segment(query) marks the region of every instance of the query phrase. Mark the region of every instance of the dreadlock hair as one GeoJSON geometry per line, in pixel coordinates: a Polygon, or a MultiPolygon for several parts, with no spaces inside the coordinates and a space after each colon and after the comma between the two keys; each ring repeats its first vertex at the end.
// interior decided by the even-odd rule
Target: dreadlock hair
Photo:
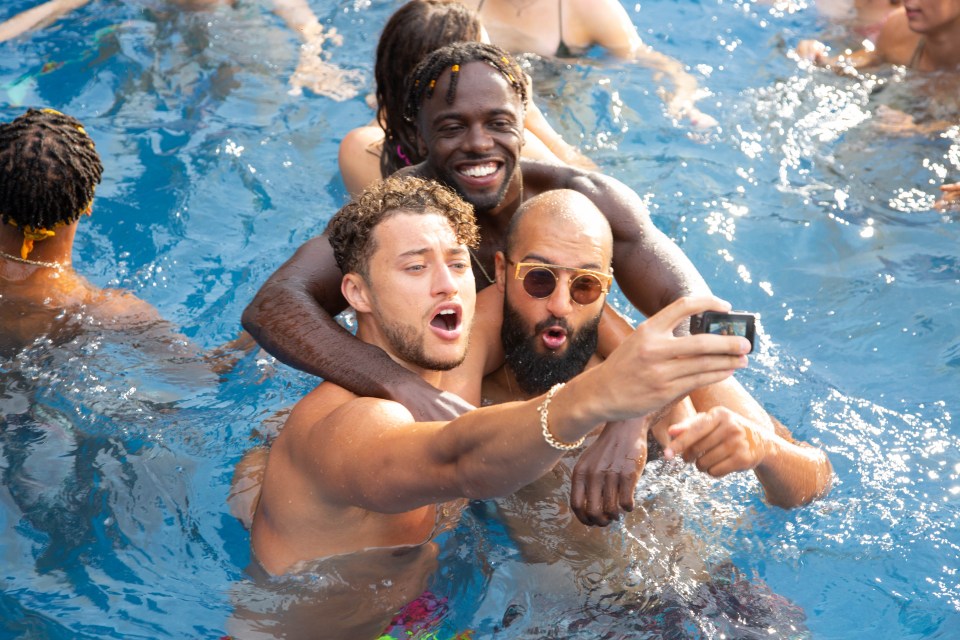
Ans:
{"type": "Polygon", "coordinates": [[[375,66],[376,96],[378,104],[378,121],[384,130],[385,138],[380,167],[382,177],[387,177],[404,166],[419,163],[423,159],[417,151],[415,127],[403,117],[406,94],[406,81],[411,72],[426,55],[446,45],[462,41],[479,41],[483,29],[476,13],[458,2],[447,0],[411,0],[395,12],[388,21],[380,37],[377,48],[375,66]]]}
{"type": "Polygon", "coordinates": [[[11,122],[0,124],[0,220],[5,223],[12,223],[23,229],[49,229],[59,224],[69,224],[77,220],[88,208],[92,201],[96,185],[100,183],[103,167],[93,142],[79,121],[74,118],[51,109],[31,109],[11,122]]]}
{"type": "Polygon", "coordinates": [[[404,116],[410,123],[415,123],[424,101],[432,96],[439,77],[448,70],[452,73],[446,98],[447,104],[452,104],[455,98],[460,69],[466,64],[473,62],[485,62],[499,72],[514,90],[524,106],[527,101],[527,90],[524,73],[515,60],[505,51],[495,45],[478,42],[462,42],[446,46],[431,53],[416,66],[408,81],[404,116]]]}
{"type": "Polygon", "coordinates": [[[439,213],[448,220],[459,242],[475,249],[479,242],[479,229],[476,223],[472,205],[462,200],[452,189],[434,181],[411,176],[392,176],[370,186],[337,212],[328,224],[325,233],[333,249],[335,259],[343,274],[357,273],[366,279],[368,275],[369,260],[377,248],[373,233],[378,225],[396,213],[439,213]]]}

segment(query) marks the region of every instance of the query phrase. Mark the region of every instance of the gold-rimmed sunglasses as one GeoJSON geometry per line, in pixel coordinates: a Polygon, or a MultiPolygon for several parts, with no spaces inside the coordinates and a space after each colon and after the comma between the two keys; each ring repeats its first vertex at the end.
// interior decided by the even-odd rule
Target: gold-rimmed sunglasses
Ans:
{"type": "Polygon", "coordinates": [[[587,305],[596,301],[601,295],[607,293],[613,279],[612,275],[592,270],[549,264],[530,262],[518,262],[516,266],[514,278],[522,280],[524,290],[532,297],[540,299],[546,298],[553,294],[559,281],[559,271],[568,271],[572,273],[569,283],[570,295],[573,301],[581,305],[587,305]]]}

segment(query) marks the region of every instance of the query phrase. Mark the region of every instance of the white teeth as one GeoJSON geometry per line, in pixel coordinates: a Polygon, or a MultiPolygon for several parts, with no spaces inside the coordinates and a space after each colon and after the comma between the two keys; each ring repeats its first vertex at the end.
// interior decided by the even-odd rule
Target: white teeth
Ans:
{"type": "Polygon", "coordinates": [[[498,166],[494,163],[491,163],[482,165],[467,167],[460,172],[470,177],[484,177],[493,174],[496,170],[498,166]]]}
{"type": "Polygon", "coordinates": [[[447,310],[443,310],[437,315],[455,315],[455,311],[448,309],[447,310]]]}

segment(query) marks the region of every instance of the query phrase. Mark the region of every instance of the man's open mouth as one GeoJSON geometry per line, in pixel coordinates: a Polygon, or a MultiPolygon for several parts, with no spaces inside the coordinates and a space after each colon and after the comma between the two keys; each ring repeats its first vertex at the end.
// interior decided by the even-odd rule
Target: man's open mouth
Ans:
{"type": "Polygon", "coordinates": [[[460,314],[458,310],[451,308],[446,308],[439,311],[430,322],[431,326],[435,327],[444,331],[454,331],[460,326],[460,314]]]}
{"type": "Polygon", "coordinates": [[[560,348],[566,341],[567,337],[567,331],[561,327],[555,326],[547,329],[541,334],[543,343],[547,348],[552,350],[560,348]]]}

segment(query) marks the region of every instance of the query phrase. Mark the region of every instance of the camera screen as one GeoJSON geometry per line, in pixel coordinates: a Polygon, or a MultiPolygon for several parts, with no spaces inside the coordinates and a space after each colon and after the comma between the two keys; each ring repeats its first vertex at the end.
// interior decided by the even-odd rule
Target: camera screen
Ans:
{"type": "Polygon", "coordinates": [[[707,327],[707,333],[719,335],[747,337],[747,320],[716,320],[709,323],[707,327]]]}

